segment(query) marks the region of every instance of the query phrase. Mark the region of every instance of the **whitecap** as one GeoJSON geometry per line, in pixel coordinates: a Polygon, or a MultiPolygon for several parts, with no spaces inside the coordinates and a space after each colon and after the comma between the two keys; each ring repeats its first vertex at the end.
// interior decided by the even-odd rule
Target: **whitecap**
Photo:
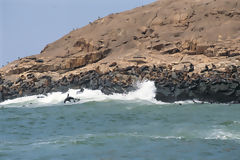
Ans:
{"type": "Polygon", "coordinates": [[[240,140],[240,133],[234,133],[221,129],[215,129],[211,131],[209,135],[204,138],[207,139],[213,139],[228,140],[240,140]]]}
{"type": "MultiPolygon", "coordinates": [[[[68,92],[63,93],[61,92],[57,92],[49,93],[46,95],[40,95],[30,96],[18,98],[11,100],[7,100],[1,103],[0,102],[0,106],[3,106],[4,108],[9,107],[38,107],[54,105],[63,103],[64,100],[67,96],[67,94],[75,98],[81,99],[82,100],[78,103],[83,103],[95,101],[95,102],[108,101],[114,100],[125,101],[146,102],[152,104],[170,104],[159,101],[155,100],[156,89],[155,85],[153,81],[146,81],[142,82],[138,82],[136,85],[138,89],[134,91],[127,93],[121,94],[117,93],[110,95],[106,95],[99,90],[95,90],[85,89],[82,93],[80,90],[76,89],[69,89],[68,92]]],[[[180,102],[175,102],[177,103],[186,104],[193,103],[193,101],[178,101],[180,102]]]]}

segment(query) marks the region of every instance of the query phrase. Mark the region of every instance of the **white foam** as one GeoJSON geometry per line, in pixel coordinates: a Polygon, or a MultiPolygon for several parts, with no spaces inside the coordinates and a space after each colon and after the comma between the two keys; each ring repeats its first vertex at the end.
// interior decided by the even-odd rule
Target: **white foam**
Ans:
{"type": "Polygon", "coordinates": [[[7,107],[33,107],[51,105],[59,104],[63,103],[63,102],[67,95],[68,94],[73,97],[81,99],[80,103],[95,101],[100,102],[98,101],[119,100],[130,101],[134,100],[139,101],[145,101],[153,103],[162,104],[164,103],[162,102],[156,101],[154,97],[155,97],[156,88],[153,81],[145,81],[141,83],[137,83],[137,88],[139,88],[135,91],[130,92],[126,94],[118,94],[116,93],[111,95],[107,95],[103,94],[100,90],[92,90],[86,89],[82,92],[80,92],[80,90],[73,89],[69,89],[69,91],[65,93],[59,92],[55,92],[47,94],[46,96],[42,95],[30,96],[18,98],[11,100],[7,100],[1,103],[0,102],[0,106],[7,107]]]}
{"type": "Polygon", "coordinates": [[[150,101],[154,101],[155,93],[156,89],[154,83],[155,82],[147,81],[146,82],[140,83],[137,84],[138,88],[136,91],[130,92],[127,94],[120,94],[106,95],[101,92],[102,91],[96,90],[94,91],[86,89],[84,92],[77,95],[73,95],[77,97],[77,98],[81,98],[86,101],[95,101],[114,100],[141,100],[150,101]]]}
{"type": "Polygon", "coordinates": [[[235,140],[240,140],[240,134],[238,133],[232,133],[222,129],[214,129],[214,131],[213,129],[209,135],[204,138],[207,139],[215,139],[228,140],[226,139],[235,140]]]}
{"type": "MultiPolygon", "coordinates": [[[[56,92],[50,93],[45,96],[46,95],[40,95],[30,96],[18,98],[11,100],[7,100],[1,103],[0,104],[0,108],[3,107],[33,107],[46,106],[59,104],[63,103],[64,100],[67,96],[67,94],[75,98],[82,99],[77,103],[82,103],[94,101],[96,102],[105,101],[115,100],[128,101],[135,101],[148,102],[152,104],[170,104],[159,101],[158,102],[155,98],[156,88],[153,81],[145,81],[143,82],[138,82],[136,85],[138,89],[134,91],[130,92],[126,94],[117,94],[117,93],[110,95],[106,95],[99,90],[94,90],[86,89],[82,92],[80,92],[80,90],[73,89],[69,89],[68,92],[64,93],[60,92],[56,92]]],[[[177,103],[186,104],[195,103],[192,101],[178,101],[180,102],[175,102],[177,103]]]]}

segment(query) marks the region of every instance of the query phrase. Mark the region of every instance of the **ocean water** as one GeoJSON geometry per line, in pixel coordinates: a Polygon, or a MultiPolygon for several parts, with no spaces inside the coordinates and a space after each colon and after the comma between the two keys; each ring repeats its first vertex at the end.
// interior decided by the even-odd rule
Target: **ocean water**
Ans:
{"type": "Polygon", "coordinates": [[[216,104],[200,103],[195,105],[192,101],[178,102],[171,104],[154,101],[155,86],[153,82],[144,82],[138,84],[139,88],[137,91],[126,94],[116,94],[109,96],[103,94],[99,91],[86,90],[80,94],[77,90],[69,90],[68,92],[72,97],[81,98],[81,102],[64,104],[63,101],[68,93],[53,93],[37,99],[37,96],[25,97],[7,101],[0,103],[0,160],[240,160],[240,105],[216,104]]]}

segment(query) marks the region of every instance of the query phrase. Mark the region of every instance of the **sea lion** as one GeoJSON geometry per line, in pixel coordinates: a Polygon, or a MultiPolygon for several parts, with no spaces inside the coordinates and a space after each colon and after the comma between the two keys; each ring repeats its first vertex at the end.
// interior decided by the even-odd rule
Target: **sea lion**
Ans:
{"type": "Polygon", "coordinates": [[[193,72],[194,70],[194,65],[191,63],[190,65],[189,72],[193,72]]]}
{"type": "Polygon", "coordinates": [[[80,101],[80,99],[72,98],[74,97],[69,96],[69,94],[68,94],[64,101],[64,103],[69,102],[74,102],[75,104],[76,101],[80,101]]]}
{"type": "Polygon", "coordinates": [[[77,90],[77,94],[79,94],[85,91],[84,90],[82,87],[78,92],[77,90]]]}
{"type": "Polygon", "coordinates": [[[40,98],[45,98],[45,96],[37,96],[38,100],[40,98]]]}

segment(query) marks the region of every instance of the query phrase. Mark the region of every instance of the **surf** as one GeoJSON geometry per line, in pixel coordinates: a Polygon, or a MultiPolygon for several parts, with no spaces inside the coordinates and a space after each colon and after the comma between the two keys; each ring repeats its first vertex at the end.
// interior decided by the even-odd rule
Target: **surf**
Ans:
{"type": "MultiPolygon", "coordinates": [[[[77,103],[95,102],[110,101],[116,100],[123,101],[143,101],[151,103],[160,104],[166,104],[166,103],[155,100],[155,96],[156,88],[153,81],[146,81],[142,82],[139,82],[136,84],[137,88],[137,90],[128,93],[118,94],[120,93],[115,93],[111,95],[107,95],[103,93],[99,90],[95,90],[85,89],[82,91],[79,89],[70,89],[66,92],[57,92],[49,93],[46,95],[37,95],[22,97],[10,100],[7,100],[1,103],[0,102],[0,106],[7,107],[30,107],[35,106],[35,107],[52,105],[63,104],[64,100],[67,96],[69,94],[70,96],[81,100],[77,103]]],[[[68,103],[71,104],[73,103],[68,103]]]]}

